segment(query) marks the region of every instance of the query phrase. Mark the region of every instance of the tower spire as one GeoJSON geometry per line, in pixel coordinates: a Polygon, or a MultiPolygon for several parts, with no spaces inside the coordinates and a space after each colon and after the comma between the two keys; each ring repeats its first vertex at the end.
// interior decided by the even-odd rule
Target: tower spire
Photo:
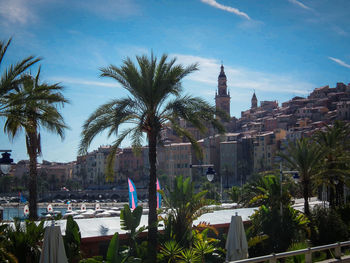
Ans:
{"type": "Polygon", "coordinates": [[[222,63],[220,68],[220,72],[218,78],[218,89],[216,93],[215,100],[216,104],[216,108],[219,108],[225,112],[230,116],[230,96],[228,92],[227,91],[227,78],[224,69],[223,63],[222,63]]]}
{"type": "Polygon", "coordinates": [[[255,88],[254,91],[251,101],[251,108],[253,109],[257,108],[258,101],[255,93],[255,88]]]}

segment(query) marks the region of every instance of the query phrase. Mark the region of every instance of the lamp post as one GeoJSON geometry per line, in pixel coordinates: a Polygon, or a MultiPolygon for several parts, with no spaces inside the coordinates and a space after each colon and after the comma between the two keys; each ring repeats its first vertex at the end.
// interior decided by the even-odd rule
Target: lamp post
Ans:
{"type": "MultiPolygon", "coordinates": [[[[206,175],[209,182],[210,182],[215,178],[213,177],[217,174],[216,173],[212,166],[209,166],[206,172],[206,175]]],[[[222,175],[220,172],[220,194],[221,204],[223,199],[222,186],[222,175]]]]}
{"type": "Polygon", "coordinates": [[[283,214],[282,199],[282,184],[283,174],[293,174],[293,178],[296,182],[299,178],[299,172],[297,171],[283,171],[282,166],[282,162],[280,162],[280,194],[281,198],[280,207],[281,218],[283,214]]]}
{"type": "Polygon", "coordinates": [[[206,175],[209,182],[210,182],[214,179],[215,173],[215,169],[214,171],[213,167],[209,166],[206,172],[206,175]]]}
{"type": "Polygon", "coordinates": [[[10,155],[12,154],[8,153],[12,151],[10,150],[0,150],[0,152],[4,152],[2,154],[2,158],[0,158],[0,164],[1,172],[6,175],[10,172],[11,167],[11,163],[13,162],[13,159],[10,158],[10,155]]]}

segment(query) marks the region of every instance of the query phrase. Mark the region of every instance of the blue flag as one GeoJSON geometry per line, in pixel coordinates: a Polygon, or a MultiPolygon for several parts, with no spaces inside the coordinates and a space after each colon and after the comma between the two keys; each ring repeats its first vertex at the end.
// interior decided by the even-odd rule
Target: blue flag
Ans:
{"type": "Polygon", "coordinates": [[[19,192],[19,199],[20,203],[24,203],[27,202],[26,198],[20,193],[22,192],[19,192]]]}
{"type": "Polygon", "coordinates": [[[162,189],[161,188],[161,187],[159,182],[157,178],[156,185],[157,195],[156,193],[157,197],[157,207],[158,209],[161,208],[162,197],[160,193],[157,191],[162,189]]]}

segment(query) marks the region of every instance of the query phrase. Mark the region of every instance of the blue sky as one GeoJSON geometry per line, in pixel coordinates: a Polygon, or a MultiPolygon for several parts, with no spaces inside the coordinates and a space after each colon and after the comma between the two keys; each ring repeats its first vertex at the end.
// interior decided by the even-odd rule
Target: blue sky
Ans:
{"type": "MultiPolygon", "coordinates": [[[[13,36],[13,41],[5,59],[5,63],[12,63],[31,54],[42,57],[42,80],[51,83],[60,82],[65,88],[65,95],[72,103],[61,110],[71,130],[67,130],[65,140],[61,141],[58,137],[42,131],[43,159],[53,161],[71,161],[76,159],[82,124],[98,106],[113,98],[124,96],[126,92],[113,81],[99,77],[99,68],[114,64],[119,66],[126,57],[154,52],[158,56],[164,53],[177,57],[179,63],[188,64],[199,62],[200,71],[187,77],[183,82],[185,92],[202,97],[213,103],[221,61],[223,61],[231,94],[231,115],[239,117],[241,111],[250,108],[250,99],[255,89],[258,100],[277,100],[281,102],[288,100],[295,96],[306,96],[312,89],[325,85],[335,86],[336,82],[350,83],[350,1],[346,0],[192,0],[177,1],[94,0],[0,0],[0,39],[5,40],[13,36]]],[[[5,134],[0,133],[0,149],[10,148],[15,161],[27,158],[23,133],[11,142],[5,134]]],[[[113,141],[103,134],[93,141],[90,151],[113,141]]],[[[32,68],[33,75],[37,68],[32,68]]],[[[4,122],[0,120],[1,128],[4,122]]],[[[128,146],[127,140],[123,146],[128,146]]]]}

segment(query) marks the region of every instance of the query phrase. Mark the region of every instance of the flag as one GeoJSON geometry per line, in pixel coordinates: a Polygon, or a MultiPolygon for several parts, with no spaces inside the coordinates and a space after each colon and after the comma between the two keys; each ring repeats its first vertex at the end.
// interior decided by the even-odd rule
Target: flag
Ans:
{"type": "Polygon", "coordinates": [[[135,209],[137,206],[137,201],[138,203],[137,197],[136,188],[134,184],[131,179],[128,178],[128,182],[129,196],[129,206],[131,209],[135,209]]]}
{"type": "Polygon", "coordinates": [[[19,192],[19,201],[20,203],[24,203],[27,202],[26,198],[20,193],[22,192],[19,192]]]}
{"type": "Polygon", "coordinates": [[[157,198],[157,209],[161,208],[161,205],[162,197],[160,193],[157,191],[161,189],[160,184],[158,178],[156,182],[157,198]]]}

